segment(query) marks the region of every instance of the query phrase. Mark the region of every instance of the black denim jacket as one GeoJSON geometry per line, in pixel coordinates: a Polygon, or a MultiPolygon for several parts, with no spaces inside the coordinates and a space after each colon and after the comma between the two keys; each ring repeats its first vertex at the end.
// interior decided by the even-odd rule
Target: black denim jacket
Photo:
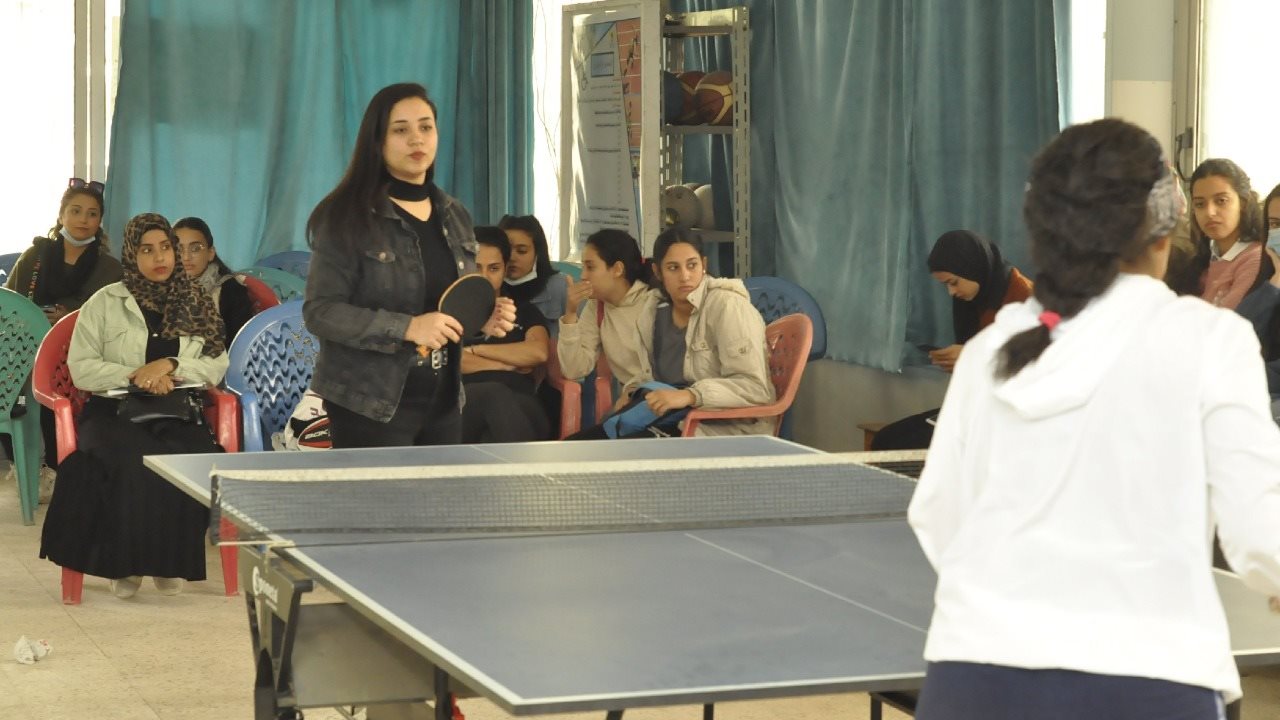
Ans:
{"type": "MultiPolygon", "coordinates": [[[[350,243],[320,228],[314,237],[303,312],[307,328],[321,341],[311,388],[322,397],[372,419],[387,423],[397,410],[410,367],[419,361],[415,346],[402,339],[412,317],[423,312],[426,276],[416,234],[397,214],[390,200],[385,198],[372,210],[378,232],[358,243],[350,243]]],[[[441,213],[442,230],[456,262],[456,275],[475,272],[476,245],[471,217],[459,201],[437,190],[432,196],[434,211],[441,213]]],[[[459,407],[462,400],[459,382],[459,407]]]]}

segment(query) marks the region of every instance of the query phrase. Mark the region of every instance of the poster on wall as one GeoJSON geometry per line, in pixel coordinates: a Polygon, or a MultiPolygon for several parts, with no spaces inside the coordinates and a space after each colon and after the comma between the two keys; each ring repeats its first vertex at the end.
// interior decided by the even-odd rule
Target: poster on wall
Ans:
{"type": "Polygon", "coordinates": [[[582,15],[574,18],[572,29],[573,39],[570,57],[570,108],[573,136],[571,165],[573,190],[570,217],[572,256],[579,257],[586,238],[600,229],[613,228],[624,230],[638,239],[642,235],[639,194],[641,130],[641,78],[642,64],[639,10],[582,15]]]}

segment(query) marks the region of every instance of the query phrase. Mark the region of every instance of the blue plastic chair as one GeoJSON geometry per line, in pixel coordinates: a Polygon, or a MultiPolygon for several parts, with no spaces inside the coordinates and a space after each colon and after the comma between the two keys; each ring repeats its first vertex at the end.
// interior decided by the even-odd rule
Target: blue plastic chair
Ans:
{"type": "Polygon", "coordinates": [[[306,281],[298,276],[276,268],[253,266],[236,272],[259,279],[273,291],[280,302],[284,303],[296,299],[300,300],[304,298],[305,294],[306,281]]]}
{"type": "Polygon", "coordinates": [[[33,525],[38,499],[38,483],[41,458],[41,440],[40,407],[36,404],[29,382],[38,348],[51,326],[41,309],[21,294],[0,288],[0,434],[11,435],[22,519],[25,525],[33,525]]]}
{"type": "Polygon", "coordinates": [[[20,257],[21,253],[11,253],[9,254],[0,255],[0,286],[7,282],[8,277],[17,261],[20,257]]]}
{"type": "Polygon", "coordinates": [[[256,262],[256,266],[281,270],[303,279],[308,275],[311,256],[310,251],[291,250],[281,252],[262,258],[256,262]]]}
{"type": "Polygon", "coordinates": [[[770,276],[759,276],[743,279],[752,303],[762,315],[766,324],[791,314],[800,313],[807,315],[813,326],[813,340],[809,355],[809,361],[825,356],[826,344],[826,326],[822,311],[816,300],[802,287],[782,278],[770,276]]]}
{"type": "Polygon", "coordinates": [[[320,343],[305,327],[302,316],[302,301],[293,301],[269,308],[251,318],[237,335],[229,350],[230,366],[226,376],[226,387],[240,398],[242,425],[242,450],[259,451],[270,448],[269,439],[272,433],[281,431],[310,384],[320,343]]]}
{"type": "Polygon", "coordinates": [[[582,267],[578,264],[566,261],[551,261],[552,267],[558,271],[567,275],[573,278],[575,282],[581,279],[582,267]]]}

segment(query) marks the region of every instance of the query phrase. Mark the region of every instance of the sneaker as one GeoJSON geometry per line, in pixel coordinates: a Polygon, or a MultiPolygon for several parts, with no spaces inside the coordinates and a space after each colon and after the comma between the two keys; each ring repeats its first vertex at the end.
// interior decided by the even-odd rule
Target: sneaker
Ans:
{"type": "Polygon", "coordinates": [[[171,596],[176,595],[182,592],[184,585],[184,579],[180,578],[169,578],[153,577],[154,584],[159,592],[164,595],[171,596]]]}
{"type": "Polygon", "coordinates": [[[38,499],[40,504],[48,504],[52,496],[57,473],[54,469],[42,464],[39,470],[39,484],[38,499]]]}
{"type": "Polygon", "coordinates": [[[116,597],[122,599],[128,599],[133,597],[137,592],[141,586],[142,580],[142,576],[131,576],[123,578],[110,580],[111,590],[116,597]]]}

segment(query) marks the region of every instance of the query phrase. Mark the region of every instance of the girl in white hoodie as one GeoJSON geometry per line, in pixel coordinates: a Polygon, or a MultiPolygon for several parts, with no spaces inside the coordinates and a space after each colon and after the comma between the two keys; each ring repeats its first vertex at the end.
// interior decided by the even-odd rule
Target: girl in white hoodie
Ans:
{"type": "Polygon", "coordinates": [[[1227,559],[1248,585],[1269,594],[1280,594],[1280,431],[1271,419],[1259,345],[1247,321],[1193,297],[1177,297],[1163,283],[1172,229],[1185,203],[1156,141],[1145,131],[1116,119],[1067,128],[1033,162],[1023,209],[1037,272],[1033,300],[1004,307],[994,323],[967,344],[956,368],[908,518],[939,578],[925,655],[930,664],[916,716],[921,720],[1106,718],[1200,720],[1220,717],[1223,702],[1240,697],[1239,680],[1210,566],[1215,526],[1227,559]]]}

